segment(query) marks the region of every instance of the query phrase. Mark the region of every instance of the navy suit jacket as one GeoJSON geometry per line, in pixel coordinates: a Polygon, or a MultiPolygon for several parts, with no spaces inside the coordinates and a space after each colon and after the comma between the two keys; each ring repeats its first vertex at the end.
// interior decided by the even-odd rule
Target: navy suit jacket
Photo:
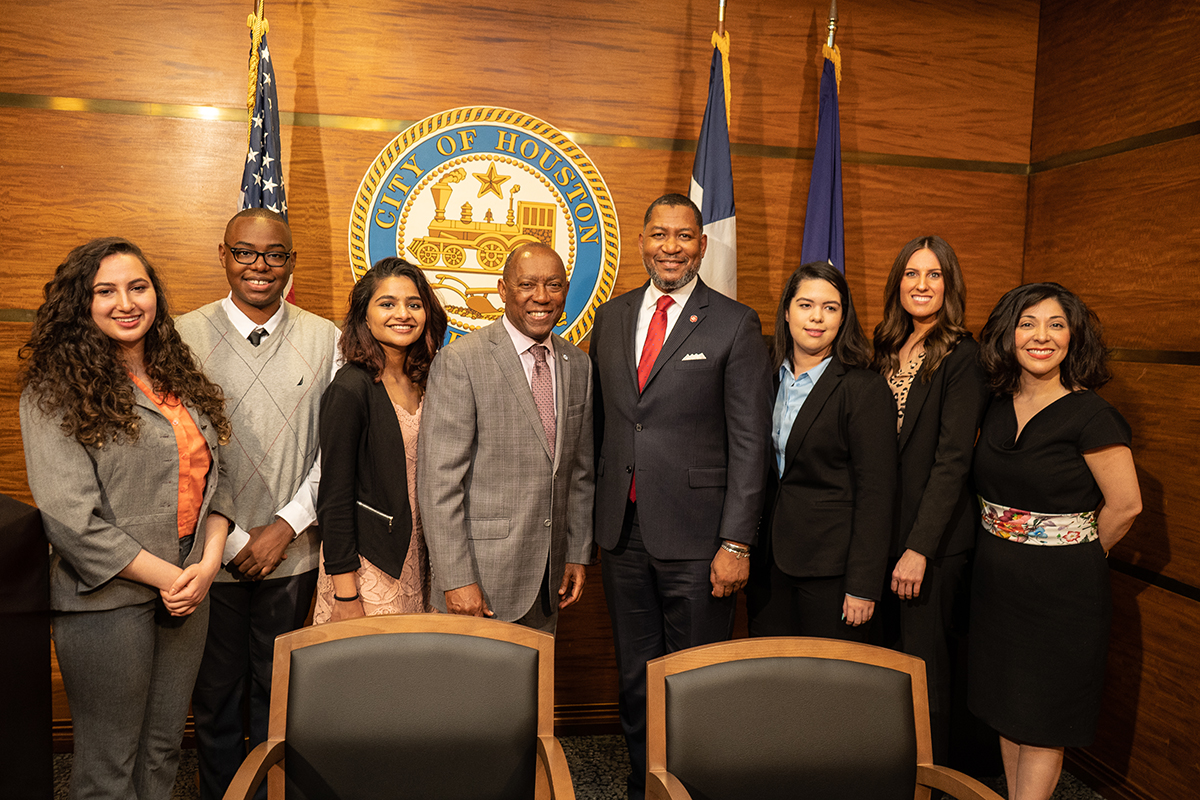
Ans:
{"type": "Polygon", "coordinates": [[[604,549],[615,549],[621,536],[631,481],[636,473],[638,518],[646,549],[653,557],[667,559],[711,559],[723,539],[754,544],[763,504],[771,421],[769,360],[756,311],[710,289],[697,277],[697,283],[656,359],[643,391],[637,389],[637,361],[642,343],[634,341],[639,309],[648,284],[605,303],[597,311],[589,349],[595,369],[596,475],[595,539],[604,549]]]}
{"type": "Polygon", "coordinates": [[[845,576],[845,593],[879,601],[887,566],[896,479],[896,408],[892,393],[880,374],[864,369],[849,369],[834,357],[808,396],[795,419],[786,446],[782,477],[771,458],[771,497],[768,515],[768,551],[781,571],[796,578],[845,576]]]}

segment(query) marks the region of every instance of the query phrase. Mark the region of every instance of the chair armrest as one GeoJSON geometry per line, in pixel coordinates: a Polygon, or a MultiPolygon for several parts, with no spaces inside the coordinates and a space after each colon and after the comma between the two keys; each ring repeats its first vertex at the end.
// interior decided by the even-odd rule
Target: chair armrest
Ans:
{"type": "MultiPolygon", "coordinates": [[[[575,800],[573,784],[565,754],[558,739],[553,736],[537,736],[537,745],[539,777],[544,773],[548,782],[549,798],[556,800],[575,800]]],[[[543,796],[540,790],[537,797],[543,796]]]]}
{"type": "Polygon", "coordinates": [[[650,800],[691,800],[691,795],[675,776],[665,770],[652,770],[648,773],[646,785],[646,797],[650,800]]]}
{"type": "Polygon", "coordinates": [[[999,795],[980,782],[965,774],[951,768],[935,765],[926,765],[918,764],[917,769],[917,780],[920,784],[943,791],[960,800],[1003,800],[999,795]]]}
{"type": "Polygon", "coordinates": [[[282,760],[285,751],[284,740],[276,739],[264,742],[254,748],[239,768],[224,796],[224,800],[250,800],[269,769],[282,760]]]}

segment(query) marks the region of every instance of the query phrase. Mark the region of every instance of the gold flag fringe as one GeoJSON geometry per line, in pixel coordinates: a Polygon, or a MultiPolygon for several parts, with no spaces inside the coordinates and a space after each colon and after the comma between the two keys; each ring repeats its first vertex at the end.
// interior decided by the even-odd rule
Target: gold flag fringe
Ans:
{"type": "Polygon", "coordinates": [[[835,67],[835,76],[839,98],[840,96],[840,85],[842,77],[841,57],[840,50],[835,44],[832,48],[826,43],[822,48],[822,54],[824,58],[832,61],[835,67]]]}
{"type": "Polygon", "coordinates": [[[247,138],[248,144],[253,130],[253,112],[257,90],[259,61],[260,63],[259,47],[263,37],[269,31],[269,25],[264,16],[264,0],[259,0],[257,14],[251,13],[247,18],[247,26],[252,32],[252,44],[249,63],[247,107],[247,138]]]}
{"type": "Polygon", "coordinates": [[[711,44],[720,51],[722,56],[722,66],[727,130],[731,124],[731,95],[729,54],[730,48],[730,36],[727,30],[721,37],[714,31],[711,38],[711,44]]]}

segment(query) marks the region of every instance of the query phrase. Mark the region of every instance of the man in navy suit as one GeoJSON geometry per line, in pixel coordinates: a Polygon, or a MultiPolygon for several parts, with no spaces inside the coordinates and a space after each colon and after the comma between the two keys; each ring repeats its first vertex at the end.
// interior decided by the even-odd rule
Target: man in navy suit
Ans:
{"type": "Polygon", "coordinates": [[[763,502],[771,423],[770,367],[757,312],[708,288],[697,276],[707,243],[701,213],[687,197],[672,193],[655,200],[647,211],[638,243],[650,281],[598,308],[589,349],[596,374],[594,403],[597,447],[595,539],[602,549],[602,574],[613,630],[619,671],[621,719],[630,753],[629,797],[640,800],[645,792],[645,665],[648,660],[685,648],[728,639],[732,631],[736,592],[747,582],[749,548],[754,545],[763,502]]]}

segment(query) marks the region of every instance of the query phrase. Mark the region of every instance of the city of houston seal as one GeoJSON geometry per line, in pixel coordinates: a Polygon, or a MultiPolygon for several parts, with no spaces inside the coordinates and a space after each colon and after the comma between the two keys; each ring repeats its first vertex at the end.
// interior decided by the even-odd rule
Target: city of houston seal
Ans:
{"type": "Polygon", "coordinates": [[[561,255],[570,283],[565,309],[554,330],[573,343],[581,341],[590,329],[596,308],[612,294],[620,252],[618,221],[608,187],[587,154],[553,126],[529,114],[498,107],[465,107],[447,110],[418,122],[391,141],[368,168],[351,211],[348,249],[356,281],[380,258],[397,255],[421,267],[448,312],[450,324],[447,341],[495,321],[504,313],[497,286],[507,254],[518,245],[540,240],[561,255]]]}

